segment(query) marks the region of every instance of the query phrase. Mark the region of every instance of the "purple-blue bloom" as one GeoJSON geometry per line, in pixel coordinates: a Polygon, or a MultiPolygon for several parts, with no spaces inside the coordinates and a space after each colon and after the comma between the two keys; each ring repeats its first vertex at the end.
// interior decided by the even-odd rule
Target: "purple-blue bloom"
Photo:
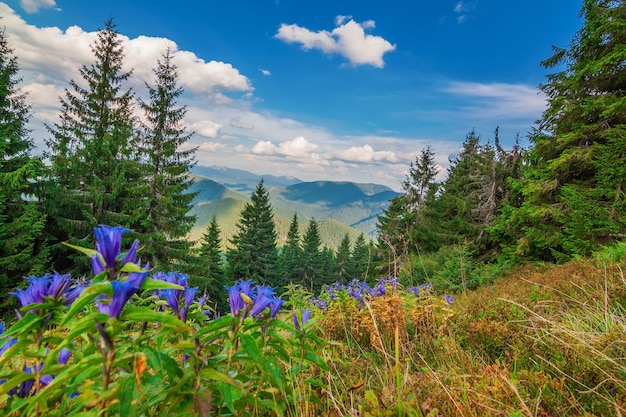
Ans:
{"type": "Polygon", "coordinates": [[[256,286],[256,295],[253,301],[253,305],[252,306],[249,314],[254,317],[258,316],[265,308],[269,307],[272,302],[272,298],[274,294],[274,290],[270,287],[266,286],[256,286]]]}
{"type": "Polygon", "coordinates": [[[131,285],[137,288],[140,288],[143,283],[143,282],[148,275],[149,275],[150,271],[146,270],[148,269],[148,265],[147,264],[144,268],[145,271],[141,272],[133,272],[129,273],[125,281],[126,283],[131,285]]]}
{"type": "Polygon", "coordinates": [[[447,303],[447,304],[451,305],[454,301],[454,295],[444,295],[444,298],[447,303]]]}
{"type": "Polygon", "coordinates": [[[45,297],[50,297],[62,302],[66,305],[69,305],[79,296],[83,289],[83,287],[73,281],[69,275],[63,275],[59,274],[55,271],[52,275],[45,275],[41,277],[28,277],[29,286],[25,289],[19,289],[13,294],[17,297],[22,307],[34,304],[39,304],[45,302],[45,297]]]}
{"type": "Polygon", "coordinates": [[[66,348],[62,348],[57,357],[59,364],[65,365],[68,361],[71,354],[71,352],[70,350],[66,348]]]}
{"type": "MultiPolygon", "coordinates": [[[[96,275],[106,270],[111,274],[115,273],[117,266],[117,258],[121,252],[122,237],[124,233],[129,232],[131,230],[117,226],[113,227],[104,225],[100,225],[94,229],[94,233],[96,240],[96,250],[101,256],[95,255],[91,257],[92,272],[96,275]]],[[[135,263],[139,243],[136,239],[131,246],[130,250],[126,254],[121,265],[128,263],[135,263]]]]}
{"type": "Polygon", "coordinates": [[[198,289],[196,288],[186,288],[184,294],[184,301],[185,305],[184,306],[180,311],[179,318],[184,322],[186,322],[188,311],[190,307],[194,300],[196,293],[197,295],[198,289]]]}
{"type": "Polygon", "coordinates": [[[272,296],[272,301],[270,305],[270,316],[271,318],[275,318],[284,302],[285,301],[276,296],[272,296]]]}
{"type": "MultiPolygon", "coordinates": [[[[0,338],[0,357],[12,346],[17,343],[17,339],[15,338],[10,339],[7,341],[3,340],[0,338]]],[[[0,336],[4,333],[5,322],[0,322],[0,336]]]]}
{"type": "Polygon", "coordinates": [[[252,298],[252,280],[239,280],[234,285],[230,287],[226,287],[229,296],[229,300],[228,298],[231,314],[234,316],[238,316],[240,311],[246,306],[240,294],[243,294],[251,298],[252,298]]]}
{"type": "Polygon", "coordinates": [[[109,316],[118,319],[124,306],[138,290],[138,288],[126,283],[118,281],[111,281],[111,285],[113,286],[113,295],[108,304],[104,303],[99,303],[97,304],[99,312],[109,315],[109,316]]]}

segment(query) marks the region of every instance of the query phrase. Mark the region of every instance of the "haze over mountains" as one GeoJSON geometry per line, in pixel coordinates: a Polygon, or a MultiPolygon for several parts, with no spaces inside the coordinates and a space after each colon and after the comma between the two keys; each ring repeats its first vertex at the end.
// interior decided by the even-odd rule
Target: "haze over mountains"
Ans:
{"type": "Polygon", "coordinates": [[[194,176],[194,183],[190,191],[198,191],[192,211],[197,217],[197,222],[191,233],[191,239],[196,240],[201,237],[212,218],[216,216],[222,235],[222,241],[226,242],[235,232],[240,213],[261,178],[270,195],[270,200],[274,213],[277,226],[279,246],[284,243],[294,212],[298,214],[302,235],[312,217],[318,222],[322,240],[328,248],[336,249],[341,239],[348,233],[352,242],[362,233],[371,238],[375,237],[377,217],[388,206],[390,199],[399,194],[387,186],[376,184],[365,184],[343,181],[321,181],[305,182],[295,177],[255,174],[247,171],[220,166],[197,166],[192,169],[194,176]]]}

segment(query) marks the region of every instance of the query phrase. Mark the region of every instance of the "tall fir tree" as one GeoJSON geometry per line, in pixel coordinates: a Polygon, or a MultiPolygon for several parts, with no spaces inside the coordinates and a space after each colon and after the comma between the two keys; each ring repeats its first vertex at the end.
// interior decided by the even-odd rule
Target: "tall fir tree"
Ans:
{"type": "Polygon", "coordinates": [[[302,260],[302,249],[299,228],[299,222],[297,213],[294,213],[288,232],[286,241],[282,249],[280,257],[280,261],[281,281],[280,285],[283,286],[293,283],[301,283],[303,275],[302,260]]]}
{"type": "Polygon", "coordinates": [[[371,281],[373,279],[372,274],[373,269],[372,265],[373,255],[373,246],[368,244],[363,233],[361,233],[355,241],[352,253],[353,264],[354,264],[356,278],[363,280],[367,280],[371,281]]]}
{"type": "Polygon", "coordinates": [[[440,240],[437,232],[440,218],[439,213],[435,206],[439,184],[436,178],[438,170],[432,149],[428,147],[421,151],[409,168],[409,172],[402,184],[402,194],[393,198],[388,206],[378,218],[378,223],[380,250],[386,254],[387,263],[386,268],[394,275],[398,275],[400,268],[407,260],[410,253],[436,251],[440,245],[440,240]]]}
{"type": "Polygon", "coordinates": [[[257,282],[274,286],[279,286],[280,282],[277,272],[277,266],[278,254],[276,244],[277,236],[273,212],[269,198],[269,192],[265,189],[263,178],[257,185],[251,197],[251,201],[245,205],[237,224],[237,231],[230,241],[231,247],[227,252],[227,273],[230,281],[241,279],[252,279],[257,282]]]}
{"type": "Polygon", "coordinates": [[[42,165],[39,159],[32,156],[33,144],[26,126],[28,121],[29,107],[26,103],[26,97],[17,86],[21,80],[16,76],[19,70],[17,58],[13,53],[4,29],[0,29],[0,243],[0,309],[0,315],[12,305],[7,294],[21,283],[23,276],[43,272],[47,254],[38,246],[45,223],[45,216],[32,198],[34,192],[32,184],[40,178],[42,165]]]}
{"type": "MultiPolygon", "coordinates": [[[[123,91],[123,86],[131,74],[122,70],[124,57],[123,42],[112,20],[107,20],[92,47],[96,63],[81,67],[82,84],[72,80],[61,101],[60,121],[47,129],[53,136],[46,142],[49,148],[47,155],[51,162],[50,176],[45,198],[46,206],[50,219],[48,231],[58,242],[73,237],[75,243],[87,245],[93,229],[98,224],[119,225],[132,229],[141,230],[140,220],[145,216],[145,196],[144,177],[139,160],[140,154],[135,130],[134,97],[131,90],[123,91]]],[[[63,251],[56,256],[55,268],[65,270],[75,265],[79,258],[63,262],[71,252],[63,251]]]]}
{"type": "Polygon", "coordinates": [[[311,219],[303,236],[302,253],[302,267],[303,269],[302,284],[307,288],[314,293],[318,293],[326,281],[323,274],[324,270],[324,262],[322,254],[322,244],[318,224],[315,219],[311,219]]]}
{"type": "Polygon", "coordinates": [[[350,238],[348,233],[346,233],[341,241],[336,254],[333,274],[337,282],[342,284],[346,284],[354,278],[356,274],[352,257],[351,243],[350,238]]]}
{"type": "Polygon", "coordinates": [[[177,68],[172,61],[173,57],[169,47],[158,62],[154,73],[156,78],[155,85],[147,85],[150,102],[138,101],[147,121],[142,126],[141,142],[146,161],[148,190],[146,197],[146,212],[141,222],[142,232],[139,238],[142,244],[141,256],[143,260],[158,268],[183,270],[190,256],[191,242],[185,238],[195,223],[195,217],[189,214],[192,207],[192,201],[197,193],[187,192],[192,184],[190,169],[195,163],[194,156],[196,148],[181,150],[182,146],[188,143],[191,134],[186,133],[183,119],[186,113],[186,107],[177,107],[177,100],[184,92],[178,85],[178,77],[177,68]]]}
{"type": "Polygon", "coordinates": [[[221,247],[221,232],[215,216],[214,215],[201,239],[197,255],[196,270],[197,277],[190,278],[190,285],[199,287],[201,291],[208,295],[210,301],[217,304],[219,311],[224,311],[225,304],[224,277],[223,259],[221,247]]]}
{"type": "Polygon", "coordinates": [[[626,232],[626,200],[624,191],[626,178],[626,43],[626,3],[622,0],[584,0],[581,10],[582,26],[567,49],[554,48],[554,55],[542,64],[547,68],[560,67],[564,69],[548,76],[547,81],[541,88],[548,98],[548,106],[531,138],[533,144],[528,167],[524,170],[523,203],[509,218],[517,239],[513,252],[518,256],[551,261],[564,261],[575,255],[587,255],[599,244],[604,244],[623,239],[626,232]]]}

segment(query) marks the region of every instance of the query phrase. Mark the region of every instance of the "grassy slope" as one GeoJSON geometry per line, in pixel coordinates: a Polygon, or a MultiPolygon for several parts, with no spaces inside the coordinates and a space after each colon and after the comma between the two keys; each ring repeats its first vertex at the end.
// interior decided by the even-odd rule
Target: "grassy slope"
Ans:
{"type": "Polygon", "coordinates": [[[392,308],[393,299],[369,305],[365,313],[354,311],[347,315],[334,311],[327,317],[335,330],[344,323],[347,337],[340,342],[352,341],[333,363],[334,372],[329,379],[333,388],[331,396],[338,403],[343,415],[349,415],[349,406],[375,416],[392,415],[400,408],[400,415],[529,416],[595,416],[626,415],[626,279],[623,271],[626,265],[593,260],[581,260],[558,266],[531,266],[519,267],[494,283],[459,296],[449,310],[426,299],[414,307],[392,308]],[[354,336],[359,334],[359,325],[367,330],[368,316],[379,324],[364,334],[375,334],[381,341],[376,349],[366,342],[354,343],[354,336]],[[401,348],[396,350],[393,335],[394,323],[401,323],[400,332],[401,348]],[[349,388],[362,382],[364,386],[356,391],[349,388]]]}

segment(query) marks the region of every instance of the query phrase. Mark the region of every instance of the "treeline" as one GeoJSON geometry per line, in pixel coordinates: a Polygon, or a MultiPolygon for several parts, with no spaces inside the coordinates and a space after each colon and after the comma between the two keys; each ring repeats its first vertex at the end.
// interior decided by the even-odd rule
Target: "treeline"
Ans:
{"type": "Polygon", "coordinates": [[[426,148],[411,166],[400,197],[395,198],[379,221],[381,249],[387,260],[383,267],[395,274],[405,274],[409,279],[432,279],[441,286],[458,290],[478,285],[488,278],[495,267],[530,261],[563,262],[575,257],[588,256],[599,246],[624,239],[626,230],[626,199],[624,193],[626,172],[626,7],[623,1],[584,0],[581,12],[584,24],[567,49],[554,47],[554,55],[542,63],[547,69],[557,69],[540,88],[547,97],[548,107],[529,135],[531,149],[520,149],[519,139],[511,150],[502,149],[497,128],[493,140],[482,143],[475,131],[469,133],[457,158],[451,160],[446,181],[437,182],[433,151],[426,148]]]}

